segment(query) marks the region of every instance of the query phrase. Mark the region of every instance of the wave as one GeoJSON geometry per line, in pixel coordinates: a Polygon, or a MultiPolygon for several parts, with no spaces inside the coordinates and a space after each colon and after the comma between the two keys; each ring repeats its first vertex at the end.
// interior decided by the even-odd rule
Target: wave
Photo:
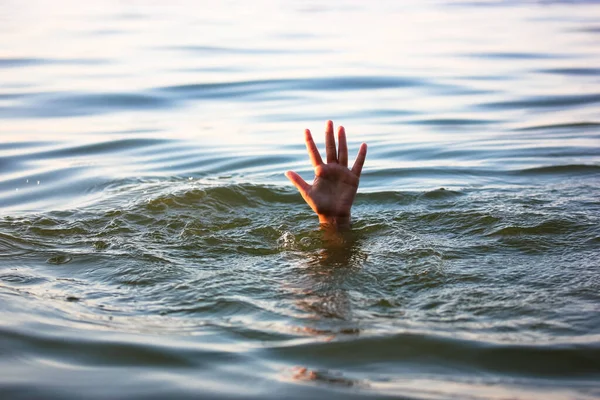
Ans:
{"type": "Polygon", "coordinates": [[[538,72],[550,74],[554,74],[570,76],[600,76],[600,68],[555,68],[553,69],[544,69],[538,70],[538,72]]]}
{"type": "Polygon", "coordinates": [[[591,105],[600,102],[600,94],[592,93],[594,94],[568,95],[553,95],[532,97],[521,100],[507,101],[491,102],[478,105],[479,108],[498,109],[516,109],[539,108],[550,108],[591,105]]]}
{"type": "Polygon", "coordinates": [[[513,173],[521,175],[590,175],[594,175],[600,173],[600,165],[592,164],[568,164],[566,165],[558,165],[529,168],[522,169],[517,171],[513,171],[513,173]]]}
{"type": "Polygon", "coordinates": [[[21,118],[30,117],[47,118],[91,115],[121,112],[131,110],[149,110],[175,107],[179,101],[194,99],[210,99],[251,97],[255,100],[269,96],[279,96],[283,93],[293,93],[297,91],[346,91],[403,88],[429,84],[418,78],[408,78],[389,76],[344,76],[336,77],[254,80],[231,82],[205,83],[175,85],[134,92],[94,93],[60,92],[32,93],[16,94],[20,103],[0,107],[0,116],[4,118],[21,118]]]}
{"type": "Polygon", "coordinates": [[[161,109],[174,106],[172,102],[166,98],[154,95],[142,93],[39,93],[37,94],[28,94],[23,97],[21,104],[0,107],[0,117],[5,118],[56,118],[94,115],[132,110],[142,110],[161,109]]]}
{"type": "Polygon", "coordinates": [[[542,60],[555,59],[566,58],[567,56],[558,53],[554,54],[548,53],[520,52],[479,52],[477,53],[472,53],[464,54],[463,57],[478,58],[490,59],[513,60],[542,60]]]}
{"type": "Polygon", "coordinates": [[[61,65],[97,65],[107,63],[103,60],[86,58],[77,59],[73,58],[69,59],[40,58],[22,57],[16,58],[0,58],[0,69],[5,68],[23,68],[32,66],[60,64],[61,65]]]}
{"type": "Polygon", "coordinates": [[[164,87],[156,89],[162,92],[179,94],[195,98],[201,97],[232,96],[237,96],[270,91],[287,91],[300,90],[305,91],[340,90],[347,91],[356,90],[411,87],[425,84],[422,79],[387,76],[344,76],[340,77],[323,77],[287,79],[254,80],[234,82],[208,83],[190,84],[164,87]]]}
{"type": "Polygon", "coordinates": [[[564,130],[574,130],[578,131],[587,129],[588,128],[600,128],[600,123],[596,122],[573,122],[571,123],[554,124],[544,125],[537,125],[520,128],[515,129],[515,131],[526,131],[549,130],[553,130],[557,129],[564,130]]]}
{"type": "Polygon", "coordinates": [[[418,365],[425,370],[441,367],[450,371],[476,366],[479,370],[517,376],[566,378],[571,377],[600,377],[600,344],[595,342],[584,344],[558,343],[543,345],[509,345],[422,334],[403,333],[389,336],[362,337],[331,343],[311,343],[303,345],[275,346],[273,352],[277,357],[307,363],[318,355],[321,362],[328,367],[333,368],[351,365],[368,365],[372,363],[384,364],[392,368],[402,365],[418,365]]]}

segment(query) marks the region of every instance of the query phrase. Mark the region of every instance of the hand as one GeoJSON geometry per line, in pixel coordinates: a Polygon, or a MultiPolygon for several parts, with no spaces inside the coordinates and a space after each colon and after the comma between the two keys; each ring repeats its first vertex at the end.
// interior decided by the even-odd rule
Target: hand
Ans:
{"type": "Polygon", "coordinates": [[[339,147],[337,151],[334,137],[332,121],[327,121],[325,136],[327,164],[324,163],[313,140],[310,130],[305,129],[305,141],[309,156],[315,171],[315,176],[312,186],[304,181],[296,172],[287,171],[286,176],[296,187],[304,199],[318,216],[321,224],[342,229],[350,227],[350,212],[359,184],[359,180],[367,151],[367,145],[362,143],[352,169],[348,169],[348,152],[345,131],[341,125],[338,129],[338,141],[339,147]]]}

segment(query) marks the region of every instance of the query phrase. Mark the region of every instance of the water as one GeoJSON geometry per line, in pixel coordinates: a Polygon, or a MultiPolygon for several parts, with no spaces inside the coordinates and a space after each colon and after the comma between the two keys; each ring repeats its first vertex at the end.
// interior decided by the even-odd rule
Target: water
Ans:
{"type": "Polygon", "coordinates": [[[600,23],[600,6],[592,2],[475,3],[330,1],[184,2],[3,2],[0,10],[0,394],[10,399],[259,398],[514,398],[583,399],[600,397],[600,23]],[[326,119],[346,126],[352,158],[363,140],[370,147],[353,213],[354,231],[336,241],[321,235],[315,217],[282,173],[293,168],[310,181],[312,172],[302,141],[304,128],[311,128],[321,148],[326,119]]]}

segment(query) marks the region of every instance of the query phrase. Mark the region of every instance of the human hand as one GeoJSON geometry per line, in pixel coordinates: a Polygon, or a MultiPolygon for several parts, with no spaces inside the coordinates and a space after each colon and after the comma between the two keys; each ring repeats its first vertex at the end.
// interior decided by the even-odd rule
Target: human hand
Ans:
{"type": "Polygon", "coordinates": [[[315,171],[315,176],[312,186],[303,180],[296,172],[288,171],[284,174],[296,187],[304,199],[318,216],[321,224],[339,229],[345,229],[350,227],[351,208],[359,185],[359,180],[367,151],[367,145],[362,143],[352,169],[348,169],[348,151],[345,130],[341,125],[338,129],[338,143],[339,147],[337,151],[333,130],[333,121],[327,121],[325,136],[327,163],[323,163],[321,156],[313,140],[310,130],[305,129],[305,141],[309,156],[315,171]]]}

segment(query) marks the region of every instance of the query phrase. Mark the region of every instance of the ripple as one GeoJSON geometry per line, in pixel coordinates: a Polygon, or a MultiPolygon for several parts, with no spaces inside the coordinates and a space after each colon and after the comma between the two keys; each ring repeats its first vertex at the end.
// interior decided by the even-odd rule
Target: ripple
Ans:
{"type": "Polygon", "coordinates": [[[549,220],[546,220],[532,226],[502,226],[489,233],[489,235],[508,236],[533,235],[562,234],[567,234],[586,227],[586,226],[578,222],[565,219],[553,219],[549,220]]]}
{"type": "Polygon", "coordinates": [[[169,86],[136,93],[45,93],[18,95],[25,104],[0,107],[0,116],[7,118],[23,118],[28,117],[49,118],[92,115],[120,112],[128,110],[143,110],[162,109],[174,107],[177,101],[193,99],[209,99],[250,97],[254,98],[270,95],[280,96],[282,93],[300,91],[320,91],[324,90],[343,91],[387,89],[416,86],[425,84],[419,79],[387,76],[349,76],[345,77],[330,77],[303,79],[279,79],[213,83],[204,83],[169,86]]]}
{"type": "Polygon", "coordinates": [[[193,46],[172,46],[159,48],[157,49],[166,50],[183,51],[191,54],[206,55],[221,55],[228,54],[237,55],[241,54],[260,55],[294,54],[313,54],[324,53],[327,51],[312,49],[308,50],[292,49],[262,48],[225,47],[192,45],[193,46]]]}
{"type": "Polygon", "coordinates": [[[532,168],[525,169],[517,171],[514,173],[525,175],[550,175],[555,174],[562,175],[566,174],[571,175],[594,175],[600,173],[600,165],[578,164],[572,164],[570,165],[561,165],[547,166],[532,168]]]}
{"type": "Polygon", "coordinates": [[[0,58],[0,68],[22,68],[30,66],[36,66],[57,64],[62,65],[96,65],[105,63],[105,60],[93,59],[63,59],[41,58],[0,58]]]}
{"type": "Polygon", "coordinates": [[[594,122],[574,122],[572,123],[553,124],[543,125],[539,125],[529,126],[521,128],[515,129],[518,131],[541,130],[551,130],[556,129],[573,130],[582,131],[588,128],[600,128],[600,123],[594,122]]]}
{"type": "Polygon", "coordinates": [[[16,206],[22,210],[31,207],[34,209],[44,204],[52,204],[53,200],[58,200],[58,204],[73,204],[68,201],[65,203],[65,196],[71,195],[76,201],[81,201],[81,197],[93,182],[99,182],[99,180],[85,176],[86,167],[67,167],[65,168],[58,168],[52,171],[34,172],[28,176],[0,181],[0,197],[2,208],[8,208],[16,206]]]}
{"type": "Polygon", "coordinates": [[[42,353],[61,354],[65,361],[74,365],[104,365],[141,366],[152,365],[189,366],[194,365],[189,356],[183,353],[177,354],[167,348],[145,344],[136,344],[132,342],[121,342],[113,340],[93,340],[82,338],[77,339],[73,338],[67,344],[62,338],[45,335],[41,333],[27,332],[13,332],[3,329],[1,333],[4,339],[10,341],[15,345],[26,346],[42,353]]]}
{"type": "Polygon", "coordinates": [[[380,337],[370,337],[330,343],[313,343],[301,345],[274,347],[273,352],[274,357],[308,363],[318,355],[324,367],[331,368],[366,365],[377,362],[381,368],[401,368],[401,365],[409,366],[417,363],[432,371],[439,367],[448,370],[468,368],[474,365],[485,371],[517,376],[566,378],[578,376],[592,378],[600,375],[600,364],[597,360],[600,355],[600,347],[594,344],[578,344],[518,345],[510,345],[453,339],[441,336],[414,334],[407,333],[380,337]]]}
{"type": "Polygon", "coordinates": [[[200,98],[205,97],[250,95],[261,92],[272,91],[279,91],[302,90],[306,91],[317,90],[339,90],[344,91],[406,87],[410,87],[422,84],[419,79],[387,76],[346,76],[344,77],[328,77],[299,79],[280,79],[211,83],[190,84],[165,87],[157,90],[169,93],[184,94],[188,97],[200,98]]]}
{"type": "MultiPolygon", "coordinates": [[[[599,171],[597,106],[600,102],[596,8],[591,2],[554,4],[486,3],[443,5],[364,3],[313,6],[258,2],[244,8],[227,3],[145,6],[110,0],[101,7],[36,3],[35,9],[12,2],[1,3],[0,122],[0,392],[7,398],[167,398],[334,398],[593,398],[600,375],[599,171]],[[352,214],[353,229],[337,236],[320,228],[317,217],[282,173],[293,168],[309,181],[314,175],[301,137],[304,126],[320,132],[325,119],[348,127],[352,157],[363,140],[370,148],[352,214]],[[543,33],[543,40],[522,40],[529,33],[543,33]]],[[[322,148],[322,133],[314,136],[322,148]]]]}
{"type": "Polygon", "coordinates": [[[596,76],[600,75],[600,68],[555,68],[553,69],[544,69],[537,71],[542,73],[563,75],[570,76],[596,76]]]}
{"type": "Polygon", "coordinates": [[[11,273],[6,273],[0,274],[0,282],[7,284],[11,286],[24,286],[39,285],[47,282],[47,279],[39,276],[24,273],[15,272],[11,273]]]}
{"type": "Polygon", "coordinates": [[[581,106],[594,104],[600,102],[600,94],[585,94],[581,95],[565,95],[543,96],[530,97],[530,98],[522,100],[492,102],[483,104],[479,107],[493,109],[512,109],[535,108],[565,107],[572,106],[581,106]]]}
{"type": "Polygon", "coordinates": [[[59,254],[61,255],[56,255],[47,259],[47,263],[57,265],[66,264],[72,261],[72,256],[71,256],[67,254],[59,254]]]}
{"type": "Polygon", "coordinates": [[[27,153],[5,158],[6,159],[13,159],[20,162],[32,160],[51,159],[80,156],[83,157],[92,157],[96,155],[108,154],[112,154],[130,151],[130,150],[162,145],[172,142],[166,140],[155,138],[137,138],[133,139],[120,139],[81,145],[65,144],[53,149],[38,151],[31,151],[27,153]]]}
{"type": "Polygon", "coordinates": [[[13,258],[31,252],[34,248],[33,244],[30,240],[3,233],[0,233],[0,258],[6,258],[4,259],[13,258]]]}
{"type": "Polygon", "coordinates": [[[477,125],[482,125],[496,123],[497,121],[488,120],[466,119],[429,119],[421,120],[405,121],[404,123],[414,124],[421,125],[427,125],[439,127],[450,126],[456,126],[460,127],[462,126],[477,125]]]}
{"type": "Polygon", "coordinates": [[[523,61],[532,60],[540,60],[555,59],[566,58],[566,56],[558,53],[554,54],[544,53],[522,52],[483,52],[479,53],[475,53],[465,54],[464,57],[483,58],[489,59],[512,60],[525,60],[523,61]]]}
{"type": "Polygon", "coordinates": [[[36,95],[28,95],[26,105],[6,106],[0,108],[0,116],[7,118],[51,118],[92,115],[130,110],[138,110],[159,109],[171,107],[172,103],[167,99],[148,94],[124,93],[45,93],[36,95]]]}

